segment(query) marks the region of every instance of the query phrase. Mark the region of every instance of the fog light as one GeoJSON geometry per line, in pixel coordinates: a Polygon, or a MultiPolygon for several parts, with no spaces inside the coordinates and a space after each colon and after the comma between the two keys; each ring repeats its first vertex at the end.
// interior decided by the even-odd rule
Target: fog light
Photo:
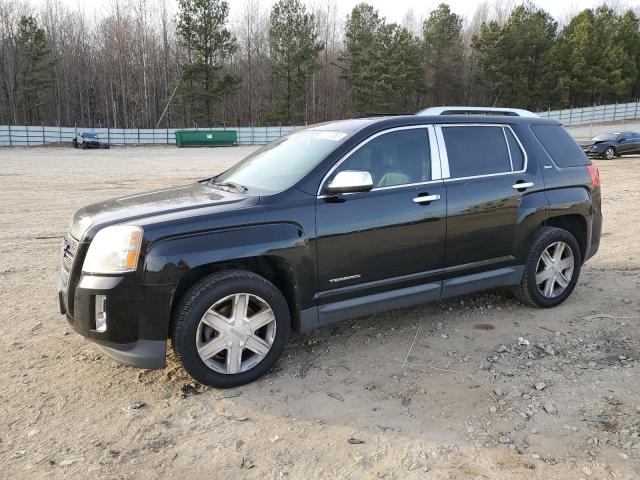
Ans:
{"type": "Polygon", "coordinates": [[[107,326],[106,300],[106,295],[95,295],[95,330],[100,333],[106,332],[107,326]]]}

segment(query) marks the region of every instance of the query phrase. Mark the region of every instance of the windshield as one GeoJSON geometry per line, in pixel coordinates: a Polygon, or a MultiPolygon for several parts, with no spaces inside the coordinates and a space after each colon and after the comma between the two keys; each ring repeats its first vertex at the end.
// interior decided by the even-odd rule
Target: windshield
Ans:
{"type": "Polygon", "coordinates": [[[282,191],[290,187],[300,180],[347,137],[347,133],[338,131],[305,130],[284,136],[261,148],[224,173],[215,178],[214,183],[220,185],[237,185],[249,189],[262,190],[269,194],[282,191]]]}
{"type": "Polygon", "coordinates": [[[593,141],[615,141],[621,133],[603,133],[605,134],[600,134],[596,136],[591,140],[593,141]]]}

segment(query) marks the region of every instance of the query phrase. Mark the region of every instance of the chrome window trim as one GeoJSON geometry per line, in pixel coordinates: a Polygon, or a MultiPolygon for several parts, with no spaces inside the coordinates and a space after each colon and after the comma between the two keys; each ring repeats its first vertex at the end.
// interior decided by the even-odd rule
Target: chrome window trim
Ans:
{"type": "MultiPolygon", "coordinates": [[[[436,135],[443,140],[439,146],[441,149],[440,156],[446,160],[447,166],[447,173],[449,173],[449,165],[448,156],[446,152],[446,146],[442,132],[442,129],[448,127],[485,126],[498,127],[503,129],[508,128],[513,135],[524,157],[523,168],[517,171],[502,172],[454,178],[449,176],[442,178],[448,181],[468,180],[473,179],[512,175],[526,173],[528,166],[528,155],[519,138],[513,130],[510,125],[497,123],[452,123],[450,124],[440,124],[435,126],[436,130],[436,135]]],[[[507,143],[507,147],[509,150],[508,142],[505,136],[505,142],[507,143]]]]}
{"type": "MultiPolygon", "coordinates": [[[[430,149],[430,155],[432,179],[427,181],[408,184],[396,185],[384,187],[375,187],[369,191],[374,191],[421,185],[432,183],[441,182],[442,177],[436,178],[434,176],[435,172],[441,173],[440,149],[436,147],[437,161],[434,157],[433,135],[430,129],[433,130],[433,125],[425,124],[420,125],[415,125],[396,127],[384,130],[376,133],[363,140],[355,146],[339,159],[323,177],[316,194],[317,198],[326,198],[333,197],[333,195],[323,195],[322,192],[328,179],[338,167],[354,153],[369,142],[382,135],[398,131],[418,129],[422,129],[427,131],[430,149]]],[[[351,195],[354,193],[349,193],[341,195],[351,195]]]]}
{"type": "Polygon", "coordinates": [[[513,160],[510,147],[509,145],[509,141],[508,141],[505,127],[503,126],[502,128],[502,132],[505,140],[505,144],[506,144],[510,162],[511,171],[513,171],[514,167],[513,166],[513,160]]]}
{"type": "Polygon", "coordinates": [[[448,156],[443,135],[442,130],[438,124],[435,129],[439,152],[440,154],[439,156],[441,160],[442,178],[446,179],[450,178],[450,170],[449,165],[448,156]]]}

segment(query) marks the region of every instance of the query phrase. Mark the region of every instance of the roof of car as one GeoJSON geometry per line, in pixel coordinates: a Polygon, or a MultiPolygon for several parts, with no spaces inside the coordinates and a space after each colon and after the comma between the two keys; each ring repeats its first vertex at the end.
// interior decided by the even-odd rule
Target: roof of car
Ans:
{"type": "Polygon", "coordinates": [[[376,124],[376,126],[388,128],[416,125],[433,124],[466,123],[471,124],[483,123],[492,124],[538,124],[561,125],[560,121],[536,116],[495,115],[473,114],[471,115],[414,115],[394,116],[372,117],[334,121],[311,125],[307,128],[315,130],[321,130],[338,131],[350,133],[360,130],[368,126],[376,124]]]}

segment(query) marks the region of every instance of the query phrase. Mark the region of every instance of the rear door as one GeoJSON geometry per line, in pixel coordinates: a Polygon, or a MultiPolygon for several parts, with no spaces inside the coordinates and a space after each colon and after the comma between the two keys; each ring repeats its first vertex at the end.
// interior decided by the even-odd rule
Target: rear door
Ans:
{"type": "MultiPolygon", "coordinates": [[[[524,149],[510,126],[497,124],[455,124],[436,127],[443,163],[449,170],[442,169],[447,192],[447,236],[445,258],[445,278],[459,277],[469,275],[468,281],[444,282],[443,287],[443,296],[462,294],[474,289],[475,273],[497,270],[496,275],[517,275],[517,271],[507,268],[516,264],[515,239],[518,211],[524,195],[543,189],[542,175],[536,163],[529,162],[524,149]]],[[[489,285],[486,274],[482,284],[489,285]]]]}

